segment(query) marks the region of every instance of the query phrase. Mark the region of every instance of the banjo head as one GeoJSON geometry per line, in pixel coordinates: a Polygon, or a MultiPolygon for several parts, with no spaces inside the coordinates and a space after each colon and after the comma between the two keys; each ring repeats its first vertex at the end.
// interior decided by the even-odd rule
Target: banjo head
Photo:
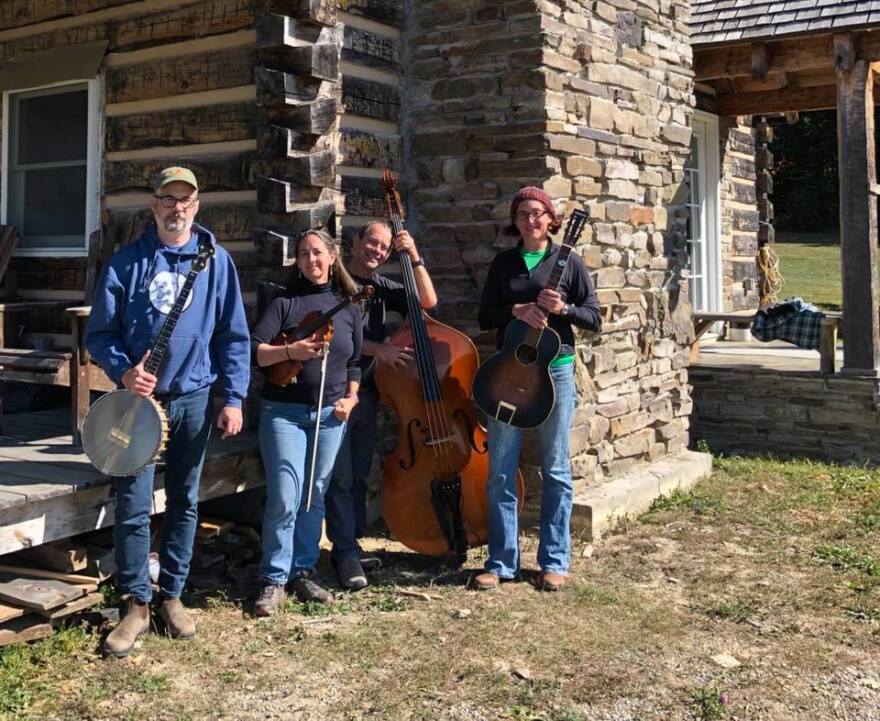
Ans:
{"type": "Polygon", "coordinates": [[[84,450],[90,461],[100,472],[111,476],[128,476],[133,475],[157,460],[165,445],[168,424],[165,412],[155,399],[135,395],[125,390],[106,393],[91,406],[86,416],[82,431],[82,439],[84,450]]]}

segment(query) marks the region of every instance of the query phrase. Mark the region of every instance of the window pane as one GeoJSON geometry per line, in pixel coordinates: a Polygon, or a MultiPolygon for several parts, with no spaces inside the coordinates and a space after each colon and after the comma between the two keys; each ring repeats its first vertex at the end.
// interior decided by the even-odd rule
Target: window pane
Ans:
{"type": "Polygon", "coordinates": [[[86,192],[86,165],[38,170],[16,171],[13,186],[21,195],[16,200],[22,201],[9,204],[10,222],[20,228],[22,236],[21,247],[82,247],[85,230],[86,192]]]}
{"type": "Polygon", "coordinates": [[[17,97],[18,111],[17,119],[18,151],[17,164],[21,165],[86,159],[87,149],[87,89],[17,97]]]}

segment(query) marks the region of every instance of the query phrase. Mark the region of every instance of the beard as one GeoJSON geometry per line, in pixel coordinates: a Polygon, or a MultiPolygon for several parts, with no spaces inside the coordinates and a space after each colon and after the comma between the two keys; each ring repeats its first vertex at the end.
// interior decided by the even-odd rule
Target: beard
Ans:
{"type": "Polygon", "coordinates": [[[166,232],[177,234],[179,235],[189,231],[191,229],[193,222],[192,220],[187,220],[185,215],[181,214],[176,214],[166,217],[162,222],[163,227],[166,232]]]}

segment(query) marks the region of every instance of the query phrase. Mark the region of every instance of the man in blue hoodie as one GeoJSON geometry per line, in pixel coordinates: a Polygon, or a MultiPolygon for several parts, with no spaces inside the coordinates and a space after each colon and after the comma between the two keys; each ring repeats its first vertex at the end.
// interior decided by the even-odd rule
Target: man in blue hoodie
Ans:
{"type": "MultiPolygon", "coordinates": [[[[198,487],[212,420],[211,389],[222,396],[223,406],[215,422],[225,438],[237,434],[242,428],[242,402],[249,387],[250,341],[238,279],[232,259],[207,229],[193,222],[199,208],[197,179],[189,169],[174,167],[163,170],[156,181],[151,206],[154,220],[135,241],[121,248],[112,258],[95,296],[85,338],[87,349],[112,380],[133,393],[158,398],[168,414],[169,434],[165,455],[165,482],[166,502],[158,584],[161,593],[155,610],[171,637],[193,638],[196,627],[179,599],[188,575],[197,523],[198,487]],[[147,372],[143,365],[174,303],[200,246],[211,242],[216,252],[206,268],[198,274],[156,375],[147,372]]],[[[137,638],[149,630],[151,591],[149,572],[150,516],[153,504],[153,465],[134,476],[116,479],[116,506],[114,536],[118,588],[126,599],[125,615],[104,642],[106,653],[120,658],[130,653],[137,638]]]]}

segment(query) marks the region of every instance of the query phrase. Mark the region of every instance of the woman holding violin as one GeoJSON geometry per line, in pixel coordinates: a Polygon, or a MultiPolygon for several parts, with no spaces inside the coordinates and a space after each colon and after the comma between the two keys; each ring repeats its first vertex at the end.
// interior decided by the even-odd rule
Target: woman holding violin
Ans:
{"type": "MultiPolygon", "coordinates": [[[[570,545],[569,524],[572,502],[572,481],[568,444],[572,416],[576,399],[574,376],[574,337],[572,326],[597,331],[601,330],[601,317],[597,298],[589,275],[578,256],[572,253],[562,275],[558,292],[543,288],[556,264],[559,248],[548,237],[562,226],[549,196],[537,187],[526,187],[517,192],[511,203],[508,234],[520,237],[516,247],[500,252],[490,265],[479,310],[479,324],[484,330],[495,329],[500,349],[507,325],[516,317],[535,329],[552,328],[561,338],[561,348],[549,366],[557,398],[548,418],[534,430],[542,475],[542,490],[539,545],[537,559],[541,572],[537,585],[542,591],[557,591],[564,584],[569,568],[570,545]]],[[[473,579],[476,590],[493,590],[503,581],[517,578],[520,572],[516,477],[523,437],[523,429],[503,423],[490,416],[488,422],[489,475],[488,486],[489,513],[488,554],[484,572],[473,579]]]]}
{"type": "Polygon", "coordinates": [[[271,302],[252,333],[257,363],[262,369],[290,361],[301,361],[302,367],[295,382],[282,386],[267,382],[263,388],[259,435],[267,483],[267,499],[262,534],[261,576],[264,584],[254,607],[257,616],[270,616],[284,599],[287,581],[300,601],[334,602],[332,594],[320,585],[315,574],[324,514],[324,497],[347,420],[358,402],[362,328],[361,311],[350,304],[343,307],[314,334],[299,341],[278,343],[279,335],[298,328],[305,321],[340,306],[340,298],[357,294],[357,287],[343,265],[336,240],[323,230],[309,230],[299,237],[296,249],[297,276],[287,295],[271,302]]]}

